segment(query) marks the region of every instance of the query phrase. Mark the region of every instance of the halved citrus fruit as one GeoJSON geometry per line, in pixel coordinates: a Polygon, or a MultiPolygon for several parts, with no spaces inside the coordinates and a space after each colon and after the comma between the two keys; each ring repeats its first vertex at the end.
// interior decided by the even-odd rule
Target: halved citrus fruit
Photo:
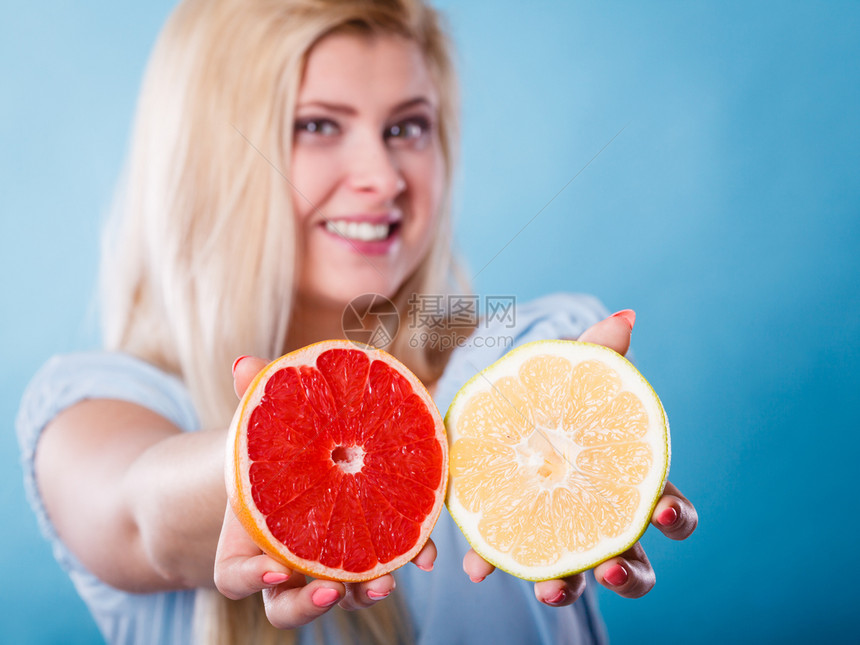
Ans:
{"type": "Polygon", "coordinates": [[[670,459],[669,428],[664,409],[655,392],[629,361],[606,347],[582,342],[547,340],[526,344],[512,351],[467,382],[454,399],[445,417],[450,446],[450,480],[447,504],[451,514],[476,552],[499,568],[524,579],[543,581],[583,571],[629,548],[641,537],[664,487],[670,459]]]}
{"type": "Polygon", "coordinates": [[[383,351],[344,340],[320,342],[281,357],[262,370],[248,388],[234,416],[228,441],[226,476],[229,499],[236,516],[261,549],[286,566],[317,578],[347,581],[371,580],[395,569],[412,559],[426,542],[442,508],[447,480],[447,444],[442,417],[424,386],[401,362],[383,351]]]}

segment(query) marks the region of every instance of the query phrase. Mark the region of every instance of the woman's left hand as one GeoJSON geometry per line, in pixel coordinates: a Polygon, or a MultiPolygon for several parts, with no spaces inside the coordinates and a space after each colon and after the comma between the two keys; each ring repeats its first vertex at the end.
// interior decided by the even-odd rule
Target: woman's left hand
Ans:
{"type": "MultiPolygon", "coordinates": [[[[655,583],[655,574],[641,545],[638,541],[624,553],[598,564],[593,570],[595,578],[600,584],[626,598],[638,598],[649,592],[655,583]]],[[[690,536],[697,526],[697,512],[688,499],[671,483],[667,481],[663,494],[657,504],[651,518],[651,523],[670,539],[683,540],[690,536]]],[[[579,340],[603,345],[623,355],[628,351],[632,326],[632,316],[614,315],[592,326],[581,335],[579,340]]],[[[536,582],[534,588],[537,599],[545,604],[555,607],[569,605],[579,598],[585,589],[586,580],[584,572],[561,579],[536,582]]],[[[480,582],[496,568],[479,556],[473,549],[464,556],[463,569],[473,581],[480,582]]]]}

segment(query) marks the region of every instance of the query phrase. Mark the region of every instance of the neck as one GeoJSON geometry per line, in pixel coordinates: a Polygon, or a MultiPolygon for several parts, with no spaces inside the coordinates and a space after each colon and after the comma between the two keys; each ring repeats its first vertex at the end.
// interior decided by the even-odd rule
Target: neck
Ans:
{"type": "Polygon", "coordinates": [[[344,338],[344,333],[342,327],[342,307],[334,306],[321,303],[309,303],[298,297],[294,304],[287,339],[286,347],[287,351],[293,351],[319,341],[344,338]]]}

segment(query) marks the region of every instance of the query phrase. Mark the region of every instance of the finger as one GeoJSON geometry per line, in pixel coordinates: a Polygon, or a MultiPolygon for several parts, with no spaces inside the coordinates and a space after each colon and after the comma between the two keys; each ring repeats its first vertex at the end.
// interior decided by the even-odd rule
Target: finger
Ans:
{"type": "Polygon", "coordinates": [[[626,598],[639,598],[649,592],[653,587],[656,581],[654,572],[641,545],[637,543],[621,555],[599,564],[594,570],[595,579],[605,587],[626,598]]]}
{"type": "Polygon", "coordinates": [[[629,309],[620,311],[588,328],[577,340],[598,344],[611,349],[624,356],[629,348],[632,329],[635,321],[635,312],[629,309]]]}
{"type": "Polygon", "coordinates": [[[304,577],[297,574],[288,583],[263,589],[263,598],[267,619],[278,629],[292,629],[309,623],[327,612],[345,596],[345,587],[342,583],[324,580],[314,580],[304,585],[304,577]]]}
{"type": "Polygon", "coordinates": [[[534,586],[534,592],[537,599],[541,602],[550,606],[559,607],[569,605],[576,601],[584,592],[586,584],[586,580],[585,575],[580,573],[563,579],[559,579],[537,582],[534,586]]]}
{"type": "Polygon", "coordinates": [[[291,570],[263,553],[250,539],[230,508],[227,507],[216,553],[214,572],[214,582],[219,591],[227,597],[236,600],[250,595],[268,587],[286,582],[290,578],[291,570]]]}
{"type": "Polygon", "coordinates": [[[465,555],[463,561],[463,569],[473,582],[477,583],[483,580],[495,570],[495,566],[489,563],[485,560],[471,548],[465,555]]]}
{"type": "Polygon", "coordinates": [[[215,585],[222,594],[230,599],[237,600],[243,598],[270,587],[285,583],[291,578],[292,572],[264,554],[250,558],[227,560],[220,565],[216,565],[215,574],[215,585]]]}
{"type": "Polygon", "coordinates": [[[432,539],[428,539],[426,543],[412,561],[412,563],[420,569],[426,571],[432,571],[437,555],[437,550],[432,539]]]}
{"type": "Polygon", "coordinates": [[[253,379],[268,363],[261,358],[249,356],[240,356],[234,363],[232,368],[234,383],[234,390],[240,399],[253,379]]]}
{"type": "Polygon", "coordinates": [[[394,576],[387,574],[378,578],[366,582],[347,584],[345,596],[340,600],[339,605],[342,609],[349,611],[366,608],[389,596],[396,586],[394,576]]]}
{"type": "Polygon", "coordinates": [[[674,540],[683,540],[690,536],[696,528],[698,523],[698,518],[696,509],[671,482],[667,482],[662,495],[655,508],[651,521],[664,535],[674,540]]]}

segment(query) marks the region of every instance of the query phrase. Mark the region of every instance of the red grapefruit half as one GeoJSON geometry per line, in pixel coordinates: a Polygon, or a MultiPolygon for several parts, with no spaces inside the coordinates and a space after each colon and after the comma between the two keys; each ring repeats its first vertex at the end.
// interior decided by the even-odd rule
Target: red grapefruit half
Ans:
{"type": "Polygon", "coordinates": [[[442,417],[422,382],[401,363],[387,352],[342,339],[313,344],[277,359],[259,373],[242,398],[231,425],[227,446],[226,481],[229,499],[237,518],[262,550],[286,566],[317,578],[347,581],[368,580],[386,574],[413,559],[428,538],[443,506],[447,481],[447,442],[442,417]]]}

